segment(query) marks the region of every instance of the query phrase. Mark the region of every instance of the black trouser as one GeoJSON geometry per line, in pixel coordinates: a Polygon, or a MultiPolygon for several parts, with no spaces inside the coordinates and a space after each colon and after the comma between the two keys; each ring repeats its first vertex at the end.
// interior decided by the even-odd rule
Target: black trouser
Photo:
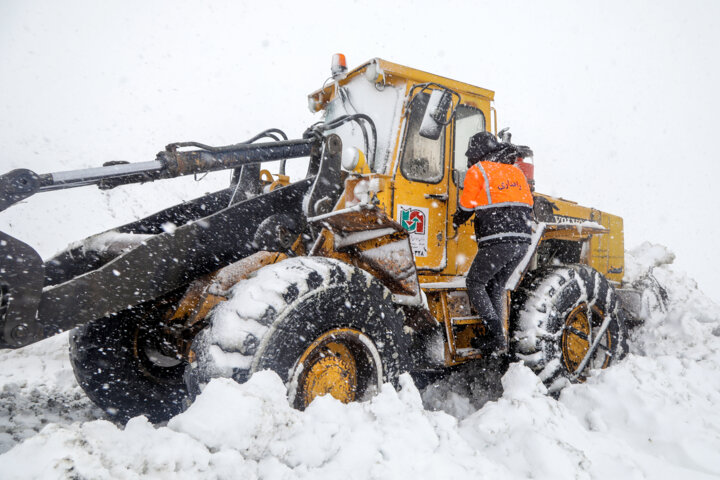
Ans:
{"type": "Polygon", "coordinates": [[[506,284],[509,278],[528,250],[530,243],[526,241],[510,240],[488,244],[479,243],[477,253],[467,274],[466,284],[470,301],[477,313],[486,323],[489,329],[489,336],[499,343],[503,338],[502,318],[506,284]]]}

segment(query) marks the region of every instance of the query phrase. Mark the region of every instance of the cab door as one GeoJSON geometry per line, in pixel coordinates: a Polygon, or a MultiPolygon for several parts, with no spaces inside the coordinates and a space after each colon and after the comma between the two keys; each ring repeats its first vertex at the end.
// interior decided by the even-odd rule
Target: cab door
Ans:
{"type": "Polygon", "coordinates": [[[451,134],[452,138],[448,150],[451,178],[449,183],[448,218],[448,227],[447,236],[449,240],[447,245],[448,259],[447,274],[462,275],[466,273],[477,251],[477,245],[474,235],[474,217],[459,228],[457,232],[452,229],[452,215],[457,209],[467,167],[467,159],[465,155],[470,137],[478,132],[486,130],[486,111],[489,115],[489,102],[474,101],[464,97],[463,103],[458,106],[453,120],[451,134]]]}
{"type": "Polygon", "coordinates": [[[405,132],[395,174],[393,217],[399,223],[410,233],[410,241],[419,272],[438,272],[444,270],[447,265],[447,221],[449,172],[446,160],[446,132],[437,140],[428,139],[418,135],[423,115],[429,99],[429,94],[422,92],[414,98],[406,115],[405,132]]]}

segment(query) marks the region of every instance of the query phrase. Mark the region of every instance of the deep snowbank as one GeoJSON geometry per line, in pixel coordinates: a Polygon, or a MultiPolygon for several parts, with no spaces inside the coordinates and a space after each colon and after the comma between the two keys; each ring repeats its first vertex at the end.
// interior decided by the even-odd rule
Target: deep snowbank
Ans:
{"type": "Polygon", "coordinates": [[[666,264],[673,256],[662,247],[646,244],[628,253],[628,275],[635,279],[654,264],[654,274],[668,290],[671,299],[666,312],[655,311],[633,335],[630,355],[620,364],[592,376],[585,384],[566,387],[558,401],[548,397],[534,373],[517,363],[502,377],[502,395],[480,387],[476,379],[455,376],[428,388],[422,397],[408,376],[403,377],[400,393],[387,386],[368,403],[344,405],[331,398],[319,398],[303,413],[289,408],[281,380],[271,372],[260,373],[242,386],[227,380],[213,380],[189,410],[171,420],[167,426],[155,428],[142,417],[133,419],[123,429],[97,417],[100,413],[85,400],[72,378],[65,352],[65,334],[22,350],[0,354],[0,379],[3,441],[6,448],[24,439],[0,458],[2,478],[338,478],[441,478],[468,475],[479,478],[716,478],[720,473],[720,320],[717,306],[700,292],[693,281],[666,264]],[[442,407],[456,415],[427,409],[442,407]]]}
{"type": "MultiPolygon", "coordinates": [[[[49,423],[68,424],[72,422],[92,420],[103,416],[103,412],[90,401],[76,382],[68,356],[68,334],[64,333],[22,349],[0,352],[0,452],[4,452],[20,441],[32,436],[49,423]]],[[[1,469],[0,477],[4,477],[1,469]]]]}

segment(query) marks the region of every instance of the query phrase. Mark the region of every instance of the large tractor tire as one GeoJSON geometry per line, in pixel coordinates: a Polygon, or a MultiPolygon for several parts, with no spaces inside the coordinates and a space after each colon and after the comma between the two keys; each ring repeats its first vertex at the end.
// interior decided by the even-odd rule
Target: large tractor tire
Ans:
{"type": "Polygon", "coordinates": [[[186,363],[171,353],[172,344],[163,345],[162,320],[165,311],[162,300],[153,305],[131,309],[112,316],[93,321],[72,331],[70,337],[70,358],[77,381],[91,400],[103,409],[114,421],[124,422],[135,416],[144,415],[154,423],[165,421],[182,411],[187,392],[183,377],[186,363]]]}
{"type": "Polygon", "coordinates": [[[556,392],[569,382],[583,382],[592,369],[605,368],[624,357],[627,352],[627,330],[624,311],[621,307],[618,295],[605,277],[587,265],[568,265],[547,267],[532,273],[524,281],[514,308],[513,351],[516,357],[536,372],[551,392],[556,392]]]}
{"type": "Polygon", "coordinates": [[[196,395],[213,377],[229,377],[243,384],[254,372],[269,369],[275,371],[288,387],[289,402],[296,408],[303,409],[317,396],[329,394],[344,402],[363,400],[374,394],[383,382],[395,382],[404,367],[408,342],[403,330],[404,314],[391,301],[390,292],[376,279],[366,272],[336,260],[316,257],[298,257],[265,267],[233,287],[230,300],[217,306],[211,314],[210,323],[194,340],[192,350],[195,356],[186,373],[189,390],[196,395]]]}

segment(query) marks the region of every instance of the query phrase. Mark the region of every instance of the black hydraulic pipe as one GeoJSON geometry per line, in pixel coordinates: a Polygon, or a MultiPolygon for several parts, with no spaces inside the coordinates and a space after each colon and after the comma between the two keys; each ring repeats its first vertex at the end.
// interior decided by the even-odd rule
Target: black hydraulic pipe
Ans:
{"type": "Polygon", "coordinates": [[[240,145],[230,150],[216,151],[195,150],[182,152],[161,152],[158,157],[165,165],[168,176],[159,178],[167,178],[197,173],[201,173],[219,170],[236,168],[246,164],[259,163],[292,158],[307,157],[313,153],[313,148],[319,148],[320,142],[318,138],[309,138],[307,139],[282,141],[265,143],[240,145]]]}
{"type": "Polygon", "coordinates": [[[4,175],[0,175],[0,211],[38,192],[78,187],[88,185],[97,185],[103,188],[112,188],[122,184],[139,183],[193,174],[237,168],[249,164],[304,157],[319,154],[322,138],[315,136],[310,138],[254,144],[241,144],[209,150],[178,151],[174,148],[158,153],[155,161],[132,163],[121,163],[94,168],[65,171],[46,174],[40,174],[24,169],[14,170],[4,175]]]}

